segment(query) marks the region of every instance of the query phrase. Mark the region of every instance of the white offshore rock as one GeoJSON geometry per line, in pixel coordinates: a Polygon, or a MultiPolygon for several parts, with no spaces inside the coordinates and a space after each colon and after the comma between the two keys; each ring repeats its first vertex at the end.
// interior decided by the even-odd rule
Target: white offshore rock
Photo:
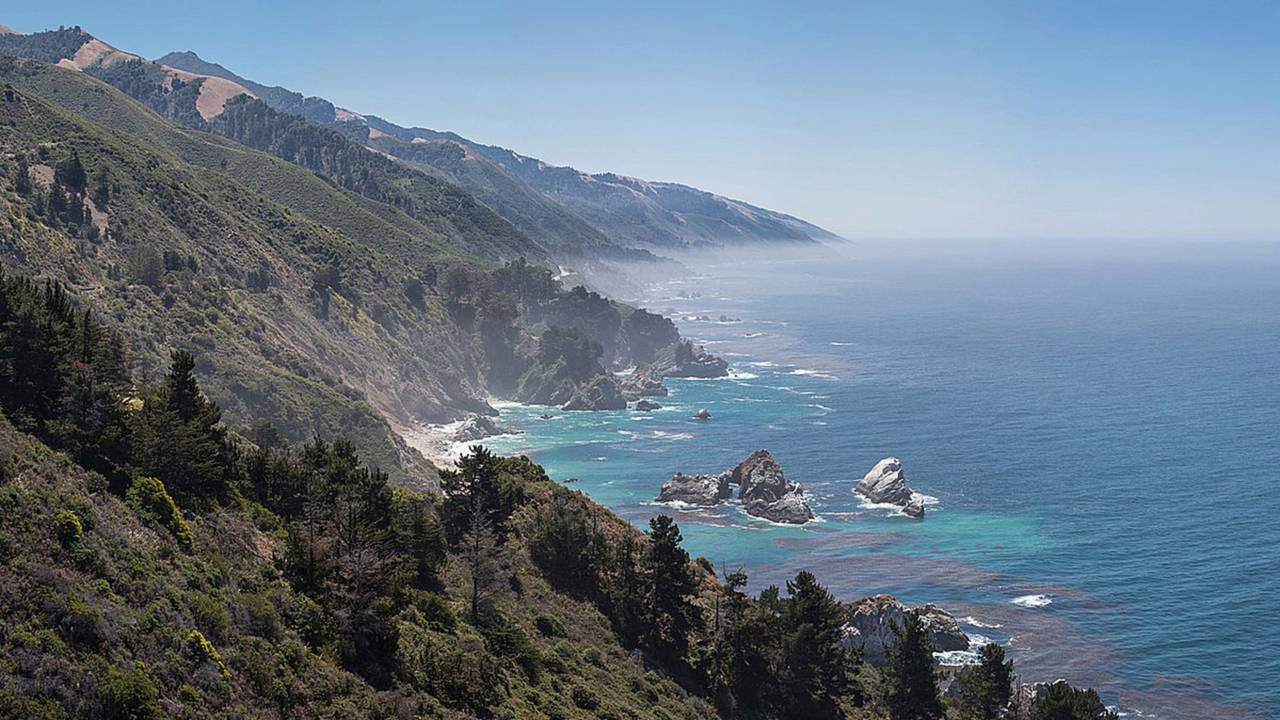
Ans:
{"type": "Polygon", "coordinates": [[[862,479],[855,488],[855,493],[862,495],[872,502],[907,506],[912,500],[912,491],[907,485],[900,460],[895,457],[889,457],[878,462],[862,479]]]}

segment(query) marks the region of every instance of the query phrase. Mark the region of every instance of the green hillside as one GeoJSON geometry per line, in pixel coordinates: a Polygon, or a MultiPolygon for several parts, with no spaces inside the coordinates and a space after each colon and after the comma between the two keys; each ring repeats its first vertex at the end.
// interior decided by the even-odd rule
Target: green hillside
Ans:
{"type": "MultiPolygon", "coordinates": [[[[31,94],[9,88],[0,104],[0,139],[8,155],[0,192],[0,249],[7,260],[24,271],[65,279],[96,298],[123,326],[143,370],[155,373],[171,347],[200,347],[221,371],[209,380],[211,389],[236,422],[271,419],[292,439],[304,439],[315,432],[351,434],[365,454],[400,477],[429,483],[435,472],[402,444],[383,419],[446,418],[467,407],[477,407],[477,357],[470,338],[447,320],[443,306],[432,297],[408,299],[402,285],[414,270],[398,258],[373,252],[336,229],[320,225],[219,173],[189,164],[151,143],[144,143],[89,122],[31,94]],[[83,164],[87,188],[75,189],[55,181],[53,168],[74,157],[83,164]],[[57,204],[90,206],[89,218],[50,208],[57,204]]],[[[259,158],[245,163],[278,171],[297,168],[259,158]]]]}

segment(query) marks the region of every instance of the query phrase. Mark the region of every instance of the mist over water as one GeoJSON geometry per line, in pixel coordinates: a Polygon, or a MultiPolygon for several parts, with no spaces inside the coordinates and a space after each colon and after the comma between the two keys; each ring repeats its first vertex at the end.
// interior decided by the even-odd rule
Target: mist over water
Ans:
{"type": "Polygon", "coordinates": [[[745,252],[684,259],[691,276],[658,278],[637,303],[678,317],[683,332],[732,362],[731,379],[667,382],[673,393],[656,413],[547,413],[547,408],[503,407],[503,419],[526,433],[488,441],[498,451],[528,451],[551,472],[642,526],[656,511],[676,513],[690,551],[725,569],[745,568],[757,589],[811,568],[842,600],[887,591],[910,603],[936,602],[969,622],[966,631],[1007,643],[1024,680],[1067,678],[1100,689],[1108,702],[1158,718],[1273,717],[1280,712],[1280,629],[1272,622],[1280,589],[1280,501],[1274,491],[1280,470],[1280,247],[1263,244],[898,243],[860,243],[837,252],[745,252]],[[652,504],[660,484],[676,472],[719,472],[760,448],[771,449],[789,477],[802,483],[821,521],[797,529],[746,517],[735,505],[686,512],[652,504]],[[859,503],[852,486],[879,458],[901,457],[912,488],[937,499],[922,523],[859,503]],[[703,406],[714,415],[708,423],[690,419],[703,406]]]}

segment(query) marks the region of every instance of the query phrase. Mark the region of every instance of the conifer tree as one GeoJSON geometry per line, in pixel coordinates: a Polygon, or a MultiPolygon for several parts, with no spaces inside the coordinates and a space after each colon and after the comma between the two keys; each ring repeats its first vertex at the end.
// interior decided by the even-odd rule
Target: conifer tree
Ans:
{"type": "Polygon", "coordinates": [[[837,700],[857,689],[850,674],[854,658],[841,646],[843,611],[829,591],[819,583],[811,573],[802,570],[787,586],[788,596],[782,621],[789,634],[784,639],[782,672],[788,700],[787,716],[834,717],[838,714],[837,700]]]}
{"type": "Polygon", "coordinates": [[[690,600],[696,590],[695,581],[687,551],[681,547],[682,538],[678,527],[670,516],[658,515],[650,520],[649,546],[645,558],[645,579],[647,583],[647,605],[646,640],[651,649],[668,661],[681,661],[687,653],[690,635],[701,625],[701,613],[690,600]]]}
{"type": "Polygon", "coordinates": [[[962,673],[957,680],[959,687],[959,706],[966,719],[977,720],[994,720],[1011,699],[1013,679],[1012,661],[1006,661],[1003,648],[993,642],[983,646],[979,664],[962,673]]]}
{"type": "Polygon", "coordinates": [[[884,701],[892,720],[942,720],[943,710],[938,694],[934,672],[933,644],[917,610],[912,610],[905,614],[902,625],[892,624],[896,640],[895,645],[888,650],[888,663],[885,670],[886,690],[884,701]]]}

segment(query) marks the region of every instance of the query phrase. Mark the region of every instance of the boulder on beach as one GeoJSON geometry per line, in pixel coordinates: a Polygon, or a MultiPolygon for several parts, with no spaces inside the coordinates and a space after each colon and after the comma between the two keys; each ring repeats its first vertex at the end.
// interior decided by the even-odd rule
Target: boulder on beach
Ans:
{"type": "Polygon", "coordinates": [[[911,502],[913,493],[906,483],[901,462],[898,458],[890,457],[878,462],[859,482],[855,488],[855,493],[860,494],[872,502],[902,505],[906,506],[911,502]]]}
{"type": "MultiPolygon", "coordinates": [[[[909,609],[891,595],[876,595],[862,598],[854,603],[849,621],[843,626],[841,643],[846,647],[860,649],[865,660],[874,666],[883,666],[887,661],[887,652],[897,641],[892,625],[902,626],[905,614],[909,609]]],[[[952,615],[931,604],[918,608],[923,625],[929,633],[936,651],[966,650],[969,646],[969,639],[952,615]]]]}
{"type": "Polygon", "coordinates": [[[661,404],[642,399],[637,401],[634,407],[635,410],[645,412],[649,412],[663,408],[661,404]]]}
{"type": "Polygon", "coordinates": [[[600,374],[577,389],[569,400],[563,405],[562,409],[567,411],[588,410],[620,410],[626,408],[627,402],[623,397],[615,380],[611,376],[600,374]]]}
{"type": "Polygon", "coordinates": [[[729,474],[725,472],[717,475],[691,475],[677,474],[662,485],[658,498],[658,502],[680,502],[692,505],[707,506],[715,505],[732,497],[732,491],[728,479],[729,474]]]}

